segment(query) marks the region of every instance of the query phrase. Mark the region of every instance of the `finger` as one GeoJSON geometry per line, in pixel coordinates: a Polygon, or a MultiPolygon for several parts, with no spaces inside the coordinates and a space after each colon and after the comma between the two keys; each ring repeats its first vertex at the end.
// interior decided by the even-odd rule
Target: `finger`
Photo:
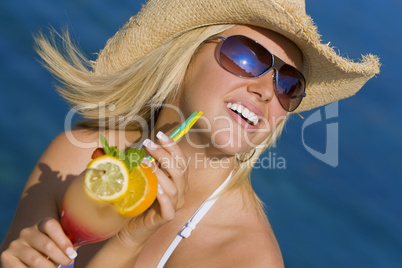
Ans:
{"type": "Polygon", "coordinates": [[[43,253],[50,257],[53,261],[60,264],[67,265],[74,259],[77,257],[77,253],[73,248],[73,246],[71,242],[65,234],[59,222],[52,218],[47,218],[40,221],[37,225],[38,230],[47,236],[50,239],[44,240],[36,240],[33,242],[33,246],[38,249],[42,249],[45,251],[43,253]]]}
{"type": "Polygon", "coordinates": [[[37,251],[30,247],[26,247],[25,252],[27,253],[21,256],[21,261],[27,265],[28,267],[39,268],[54,268],[55,264],[49,259],[41,254],[37,251]]]}
{"type": "Polygon", "coordinates": [[[14,260],[11,260],[11,263],[17,266],[8,266],[10,267],[40,267],[47,268],[54,267],[54,264],[43,255],[28,244],[17,241],[13,241],[10,245],[10,250],[15,253],[14,260]]]}
{"type": "MultiPolygon", "coordinates": [[[[152,163],[148,161],[143,161],[143,163],[151,167],[156,175],[158,179],[158,188],[157,197],[163,195],[163,201],[167,203],[162,204],[164,209],[167,206],[163,204],[169,204],[173,208],[174,212],[183,207],[184,203],[184,194],[179,192],[177,187],[172,180],[165,175],[165,173],[160,170],[157,166],[152,163]]],[[[168,218],[172,218],[171,211],[165,209],[163,211],[164,213],[163,218],[167,217],[168,218]]],[[[158,201],[162,202],[162,198],[160,201],[158,198],[158,201]]]]}
{"type": "Polygon", "coordinates": [[[175,165],[171,166],[180,169],[180,173],[184,173],[186,169],[186,159],[182,151],[176,142],[175,142],[161,131],[159,131],[156,136],[165,150],[172,156],[175,161],[175,165]]]}
{"type": "Polygon", "coordinates": [[[21,260],[16,257],[11,253],[9,249],[8,249],[2,253],[1,256],[1,265],[0,267],[5,268],[24,268],[27,266],[21,262],[21,260]]]}
{"type": "Polygon", "coordinates": [[[175,194],[177,195],[177,199],[176,208],[177,209],[181,208],[184,204],[184,197],[185,193],[188,189],[188,183],[186,171],[187,169],[187,162],[182,151],[178,145],[170,138],[166,136],[163,132],[159,131],[156,136],[159,140],[164,148],[171,156],[171,163],[166,169],[176,186],[177,186],[175,194]]]}
{"type": "MultiPolygon", "coordinates": [[[[153,169],[158,178],[159,183],[163,188],[167,195],[171,198],[171,202],[175,205],[176,209],[180,209],[184,204],[184,194],[188,187],[187,179],[183,167],[184,165],[180,165],[179,160],[183,160],[183,155],[178,145],[172,146],[169,148],[165,148],[157,145],[148,139],[144,143],[145,147],[147,147],[151,155],[157,159],[160,168],[155,165],[153,169]],[[179,153],[181,155],[180,159],[179,153]]],[[[161,144],[165,143],[174,142],[161,132],[159,132],[157,136],[162,140],[161,144]]]]}
{"type": "MultiPolygon", "coordinates": [[[[170,197],[171,198],[177,199],[177,187],[174,183],[163,170],[153,163],[149,161],[145,160],[144,159],[143,164],[147,165],[152,168],[153,172],[154,172],[158,179],[158,183],[160,187],[158,190],[159,190],[170,197]]],[[[173,202],[176,203],[176,200],[173,202]]]]}
{"type": "Polygon", "coordinates": [[[144,141],[144,145],[147,149],[150,154],[156,159],[163,170],[167,173],[180,189],[182,188],[185,189],[186,187],[187,181],[185,180],[186,162],[185,158],[181,150],[177,144],[176,144],[169,138],[161,132],[158,132],[157,136],[159,136],[161,141],[161,146],[156,145],[155,143],[148,139],[144,141]],[[173,146],[164,147],[165,142],[167,144],[173,143],[173,146]]]}
{"type": "Polygon", "coordinates": [[[158,189],[157,198],[159,204],[160,214],[161,217],[164,222],[170,221],[174,218],[176,210],[174,205],[172,203],[170,197],[166,195],[161,185],[158,185],[158,189]]]}

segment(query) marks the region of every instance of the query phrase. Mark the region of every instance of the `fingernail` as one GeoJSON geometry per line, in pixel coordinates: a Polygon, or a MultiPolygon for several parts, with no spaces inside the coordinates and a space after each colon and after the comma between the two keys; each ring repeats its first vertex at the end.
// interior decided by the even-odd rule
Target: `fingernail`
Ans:
{"type": "Polygon", "coordinates": [[[169,140],[169,139],[163,132],[159,131],[156,136],[158,139],[164,142],[168,142],[169,140]]]}
{"type": "Polygon", "coordinates": [[[142,163],[148,166],[148,167],[152,167],[152,163],[146,158],[145,157],[142,161],[142,163]]]}
{"type": "Polygon", "coordinates": [[[77,257],[77,253],[72,247],[68,247],[70,248],[67,248],[66,253],[71,260],[73,260],[77,257]]]}
{"type": "Polygon", "coordinates": [[[146,148],[150,150],[154,150],[158,148],[158,146],[153,142],[149,139],[146,139],[143,143],[143,144],[146,148]]]}
{"type": "Polygon", "coordinates": [[[158,193],[160,194],[164,194],[164,191],[160,185],[158,183],[158,193]]]}

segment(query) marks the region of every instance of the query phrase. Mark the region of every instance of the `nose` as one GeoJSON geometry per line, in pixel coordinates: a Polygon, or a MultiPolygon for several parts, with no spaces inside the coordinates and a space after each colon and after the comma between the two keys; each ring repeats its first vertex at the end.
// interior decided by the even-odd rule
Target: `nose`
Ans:
{"type": "Polygon", "coordinates": [[[275,91],[276,85],[276,71],[273,69],[267,73],[260,77],[252,79],[250,79],[249,84],[247,88],[248,92],[252,93],[258,96],[258,98],[262,101],[267,102],[273,99],[275,95],[274,89],[275,91]]]}

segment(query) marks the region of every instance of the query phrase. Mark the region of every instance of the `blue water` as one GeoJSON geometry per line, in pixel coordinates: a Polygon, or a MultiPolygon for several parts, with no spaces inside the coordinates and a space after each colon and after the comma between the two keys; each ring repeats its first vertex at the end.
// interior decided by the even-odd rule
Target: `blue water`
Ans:
{"type": "MultiPolygon", "coordinates": [[[[371,0],[359,0],[319,1],[307,0],[307,10],[317,24],[325,42],[329,42],[345,56],[358,59],[361,54],[371,53],[379,55],[383,64],[382,73],[367,83],[363,90],[354,97],[340,102],[336,109],[338,116],[327,120],[324,108],[304,113],[305,120],[297,116],[291,118],[281,139],[269,154],[264,155],[266,168],[253,170],[253,184],[267,207],[267,213],[281,247],[286,267],[402,267],[402,261],[402,185],[401,181],[402,147],[401,101],[402,97],[401,71],[402,25],[402,2],[398,0],[377,1],[371,0]],[[339,128],[339,164],[333,167],[321,161],[308,152],[307,147],[325,154],[327,126],[332,125],[339,128]],[[302,128],[305,121],[317,112],[325,119],[307,128],[302,128]],[[305,140],[300,139],[303,132],[305,140]]],[[[33,50],[32,34],[51,25],[58,29],[67,25],[85,53],[92,58],[104,45],[106,41],[141,5],[142,1],[93,1],[87,0],[53,1],[0,0],[0,192],[0,241],[6,233],[26,179],[38,159],[53,137],[63,130],[64,119],[69,107],[53,90],[51,77],[37,62],[33,50]]]]}

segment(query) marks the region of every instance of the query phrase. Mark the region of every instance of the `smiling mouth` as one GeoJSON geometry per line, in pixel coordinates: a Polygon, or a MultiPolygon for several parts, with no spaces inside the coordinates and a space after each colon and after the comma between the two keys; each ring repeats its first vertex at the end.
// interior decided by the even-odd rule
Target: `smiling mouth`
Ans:
{"type": "Polygon", "coordinates": [[[255,126],[258,124],[258,116],[247,108],[240,104],[234,103],[235,104],[228,102],[226,107],[230,109],[237,114],[250,125],[255,126]]]}

